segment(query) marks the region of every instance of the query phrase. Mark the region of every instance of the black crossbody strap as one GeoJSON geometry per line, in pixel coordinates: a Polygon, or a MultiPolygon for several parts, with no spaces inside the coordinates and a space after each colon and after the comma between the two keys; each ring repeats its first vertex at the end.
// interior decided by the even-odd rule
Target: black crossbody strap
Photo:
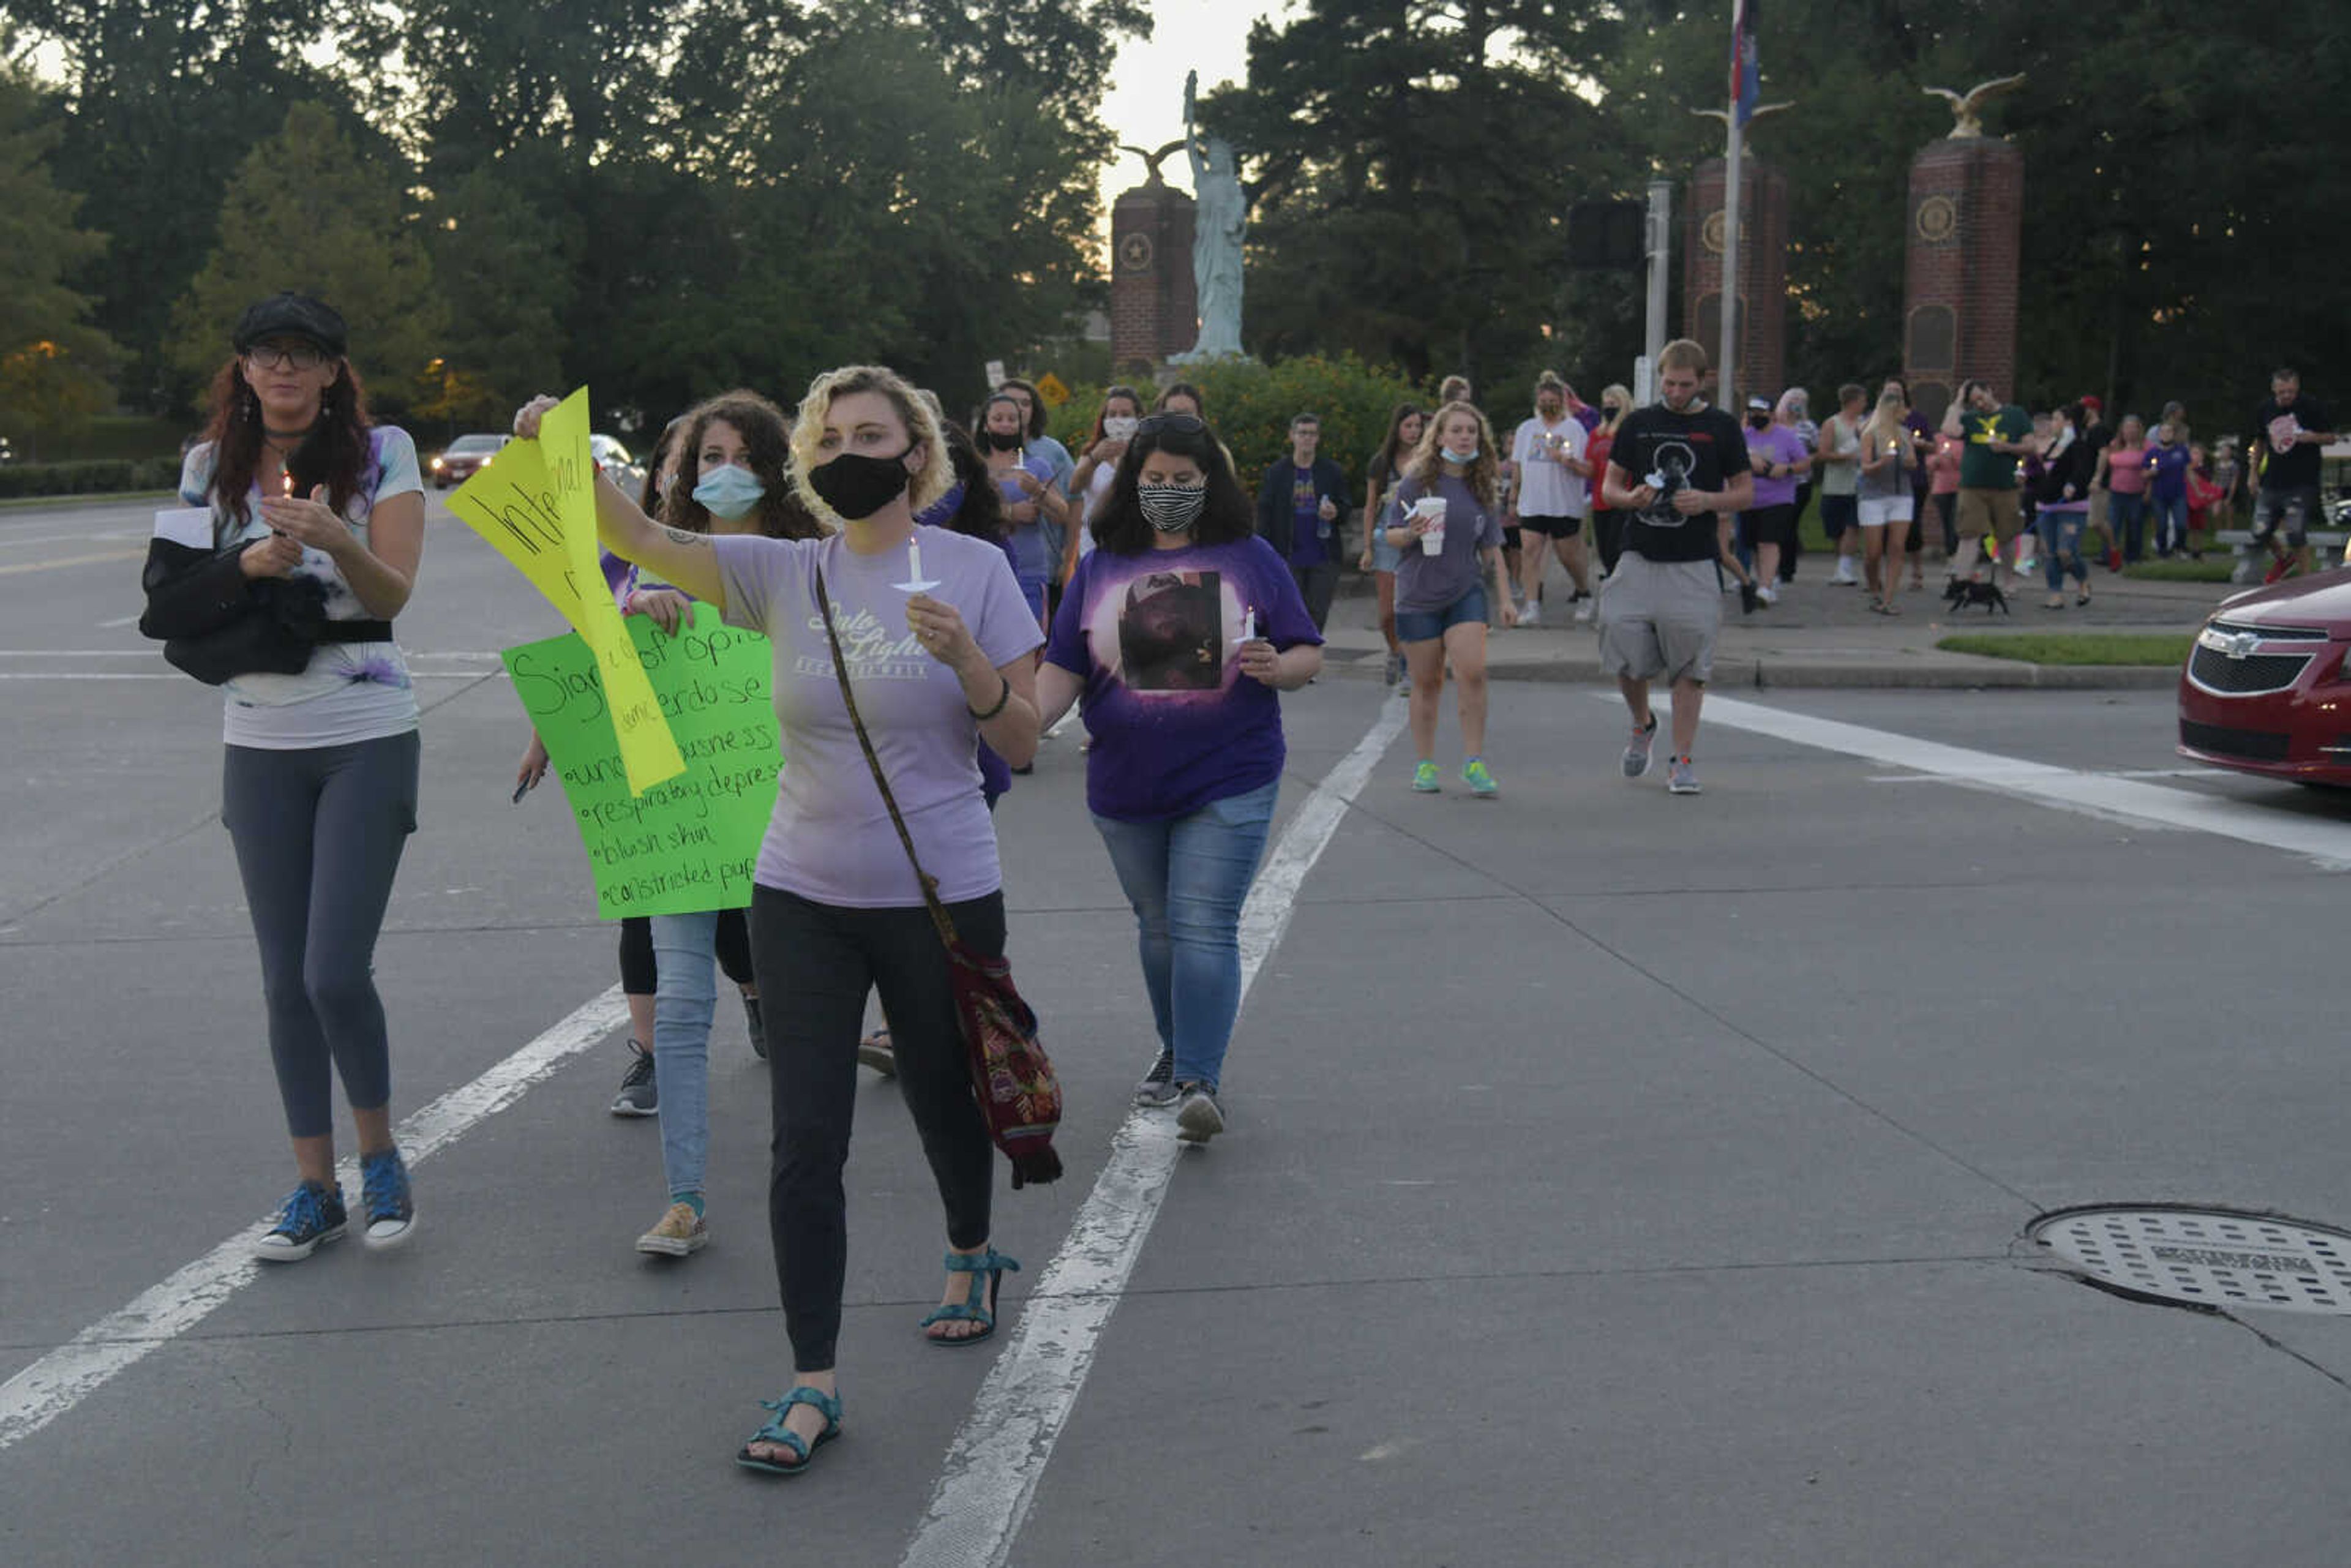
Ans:
{"type": "Polygon", "coordinates": [[[844,704],[872,774],[922,890],[927,908],[943,940],[952,953],[960,942],[954,924],[938,894],[935,881],[922,868],[911,837],[858,709],[847,671],[845,658],[839,641],[829,595],[820,569],[811,566],[815,591],[844,704]]]}

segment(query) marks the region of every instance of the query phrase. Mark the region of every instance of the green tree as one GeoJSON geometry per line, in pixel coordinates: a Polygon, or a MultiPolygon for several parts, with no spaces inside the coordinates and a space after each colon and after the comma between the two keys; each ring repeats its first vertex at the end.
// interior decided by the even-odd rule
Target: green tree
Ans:
{"type": "Polygon", "coordinates": [[[185,394],[168,365],[172,307],[212,247],[225,188],[253,145],[272,134],[291,104],[307,99],[334,105],[339,123],[376,154],[385,149],[356,115],[335,66],[320,66],[307,45],[338,40],[337,13],[349,0],[240,0],[235,5],[191,5],[183,0],[10,0],[5,10],[28,44],[46,46],[61,64],[60,138],[54,166],[58,183],[84,196],[82,220],[110,236],[108,247],[72,276],[72,284],[93,298],[95,324],[124,348],[124,400],[153,412],[175,405],[185,394]]]}
{"type": "Polygon", "coordinates": [[[172,361],[187,377],[202,383],[226,356],[236,317],[253,301],[287,288],[314,295],[334,306],[350,323],[351,356],[379,402],[394,411],[409,402],[416,379],[443,353],[447,312],[434,292],[431,266],[408,203],[402,170],[363,159],[325,107],[301,103],[288,112],[281,133],[254,148],[227,189],[217,223],[220,240],[175,311],[172,361]]]}
{"type": "Polygon", "coordinates": [[[1626,163],[1615,129],[1574,86],[1572,63],[1605,47],[1614,26],[1602,6],[1537,0],[1312,0],[1283,25],[1261,20],[1251,28],[1247,84],[1210,97],[1203,115],[1242,151],[1255,197],[1247,340],[1267,356],[1339,348],[1400,363],[1416,379],[1459,369],[1481,382],[1560,314],[1564,298],[1564,212],[1574,200],[1616,189],[1626,163]]]}
{"type": "Polygon", "coordinates": [[[530,204],[507,166],[492,165],[461,178],[428,207],[424,232],[432,277],[442,281],[446,324],[439,352],[422,370],[425,384],[416,404],[416,415],[457,426],[503,428],[511,411],[540,390],[557,390],[563,378],[563,315],[571,296],[571,275],[559,223],[530,204]]]}
{"type": "Polygon", "coordinates": [[[112,398],[106,372],[113,346],[86,320],[92,302],[64,281],[104,251],[105,238],[77,226],[78,198],[57,185],[48,167],[60,131],[40,121],[41,92],[20,70],[0,66],[0,254],[9,257],[9,287],[0,290],[0,429],[25,444],[24,456],[37,458],[42,447],[108,406],[112,398]]]}

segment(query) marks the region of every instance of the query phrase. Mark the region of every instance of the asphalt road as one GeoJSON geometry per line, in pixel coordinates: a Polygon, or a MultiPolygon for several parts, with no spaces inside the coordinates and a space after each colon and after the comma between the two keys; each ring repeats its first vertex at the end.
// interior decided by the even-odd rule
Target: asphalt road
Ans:
{"type": "MultiPolygon", "coordinates": [[[[2351,1222],[2337,994],[2351,808],[2304,791],[2180,769],[2165,693],[1757,692],[1701,735],[1699,799],[1618,777],[1622,712],[1592,687],[1498,685],[1489,749],[1502,799],[1408,794],[1409,746],[1391,746],[1338,823],[1250,991],[1227,1076],[1229,1134],[1182,1159],[1084,1368],[1058,1442],[1019,1456],[1035,1496],[1000,1562],[1045,1564],[1339,1562],[1391,1564],[2340,1563],[2351,1516],[2336,1459],[2351,1435],[2351,1338],[2340,1319],[2203,1314],[2124,1302],[2049,1270],[2019,1238],[2035,1214],[2075,1203],[2197,1201],[2351,1222]],[[1935,772],[1884,759],[1921,740],[2075,771],[2029,797],[1998,766],[1935,772]],[[2217,803],[2182,828],[2138,813],[2157,800],[2217,803]]],[[[132,630],[145,507],[0,513],[0,1563],[500,1563],[901,1562],[994,1360],[1019,1343],[946,1356],[915,1337],[938,1285],[936,1210],[912,1129],[887,1082],[862,1085],[842,1366],[850,1433],[801,1480],[762,1484],[728,1459],[789,1375],[764,1220],[766,1082],[727,1010],[714,1039],[711,1249],[679,1267],[631,1249],[663,1206],[655,1129],[604,1113],[624,1058],[616,1036],[575,1057],[418,1167],[418,1237],[385,1257],[347,1245],[253,1279],[28,1429],[6,1422],[74,1340],[251,1224],[291,1180],[261,1030],[257,970],[218,804],[218,698],[170,672],[132,630]]],[[[426,706],[423,806],[379,953],[402,1114],[489,1071],[612,985],[613,952],[559,801],[507,800],[525,730],[494,650],[559,629],[516,576],[436,507],[418,601],[402,623],[426,706]]],[[[1009,1331],[1107,1166],[1149,1043],[1127,913],[1082,807],[1082,758],[1063,740],[1002,806],[1014,958],[1069,1090],[1062,1183],[999,1196],[998,1244],[1029,1265],[1006,1285],[1009,1331]]],[[[1392,703],[1371,681],[1326,681],[1289,699],[1284,824],[1392,703]]]]}

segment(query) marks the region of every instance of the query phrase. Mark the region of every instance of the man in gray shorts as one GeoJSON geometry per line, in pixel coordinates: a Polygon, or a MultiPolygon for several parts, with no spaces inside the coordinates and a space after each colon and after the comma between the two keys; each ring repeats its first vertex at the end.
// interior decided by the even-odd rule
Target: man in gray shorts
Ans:
{"type": "Polygon", "coordinates": [[[1668,786],[1674,794],[1698,794],[1692,753],[1721,616],[1721,589],[1715,565],[1729,556],[1729,533],[1737,513],[1751,507],[1753,477],[1742,430],[1729,413],[1700,403],[1697,393],[1708,366],[1703,348],[1684,339],[1666,345],[1657,365],[1659,402],[1628,415],[1619,427],[1604,481],[1604,501],[1624,517],[1622,555],[1603,592],[1599,612],[1602,665],[1615,675],[1632,717],[1632,735],[1622,761],[1625,776],[1636,779],[1648,772],[1657,722],[1649,702],[1650,682],[1662,677],[1672,685],[1674,726],[1668,786]]]}

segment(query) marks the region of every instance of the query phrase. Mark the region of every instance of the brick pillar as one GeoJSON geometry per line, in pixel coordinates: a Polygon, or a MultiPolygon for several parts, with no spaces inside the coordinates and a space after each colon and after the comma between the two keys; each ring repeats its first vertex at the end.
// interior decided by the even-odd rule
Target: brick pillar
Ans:
{"type": "Polygon", "coordinates": [[[1149,381],[1155,367],[1171,355],[1188,350],[1196,340],[1198,324],[1192,254],[1195,217],[1195,198],[1155,179],[1118,196],[1113,213],[1111,340],[1113,375],[1119,379],[1149,381]]]}
{"type": "MultiPolygon", "coordinates": [[[[1724,400],[1755,394],[1775,399],[1784,386],[1789,186],[1784,173],[1750,155],[1741,155],[1739,362],[1733,371],[1739,385],[1723,392],[1724,400]]],[[[1696,169],[1684,209],[1684,335],[1702,344],[1712,360],[1720,343],[1725,161],[1708,159],[1696,169]]]]}
{"type": "Polygon", "coordinates": [[[2017,401],[2016,370],[2021,218],[2025,160],[2020,149],[2002,140],[1975,137],[1932,142],[1912,162],[1908,197],[1903,364],[1915,405],[1930,419],[1939,421],[1961,380],[1986,380],[2004,401],[2017,401]]]}

